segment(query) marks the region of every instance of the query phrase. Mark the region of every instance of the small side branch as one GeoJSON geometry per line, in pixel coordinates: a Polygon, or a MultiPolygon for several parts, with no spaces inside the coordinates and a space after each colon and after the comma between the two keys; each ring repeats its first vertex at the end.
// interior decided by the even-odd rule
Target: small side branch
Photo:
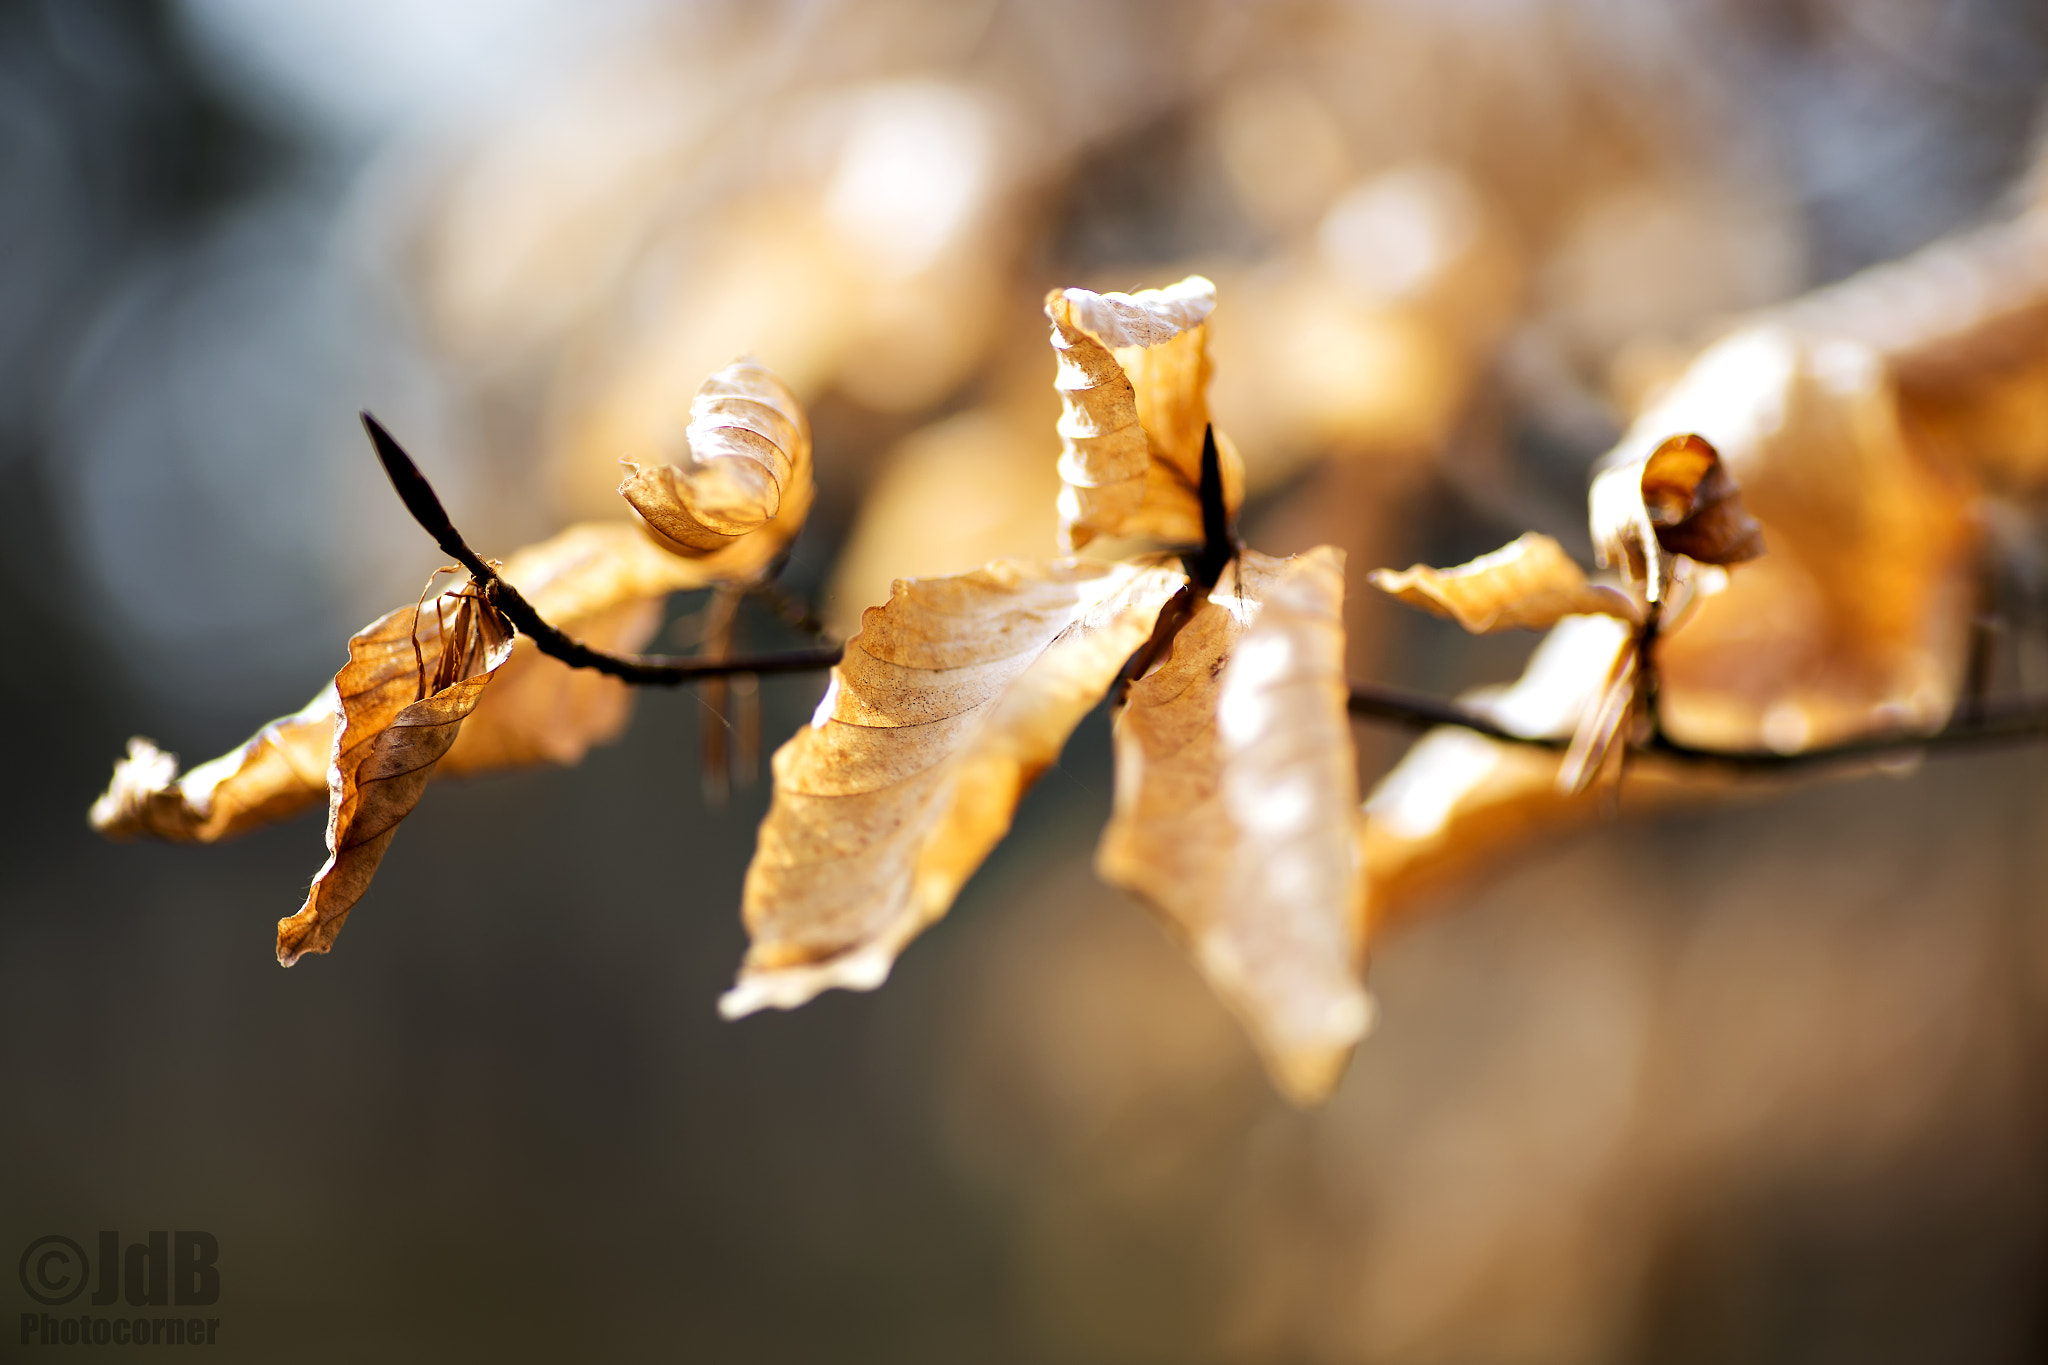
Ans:
{"type": "MultiPolygon", "coordinates": [[[[384,469],[411,515],[471,576],[484,596],[543,652],[574,667],[590,668],[636,685],[672,686],[723,677],[819,671],[837,664],[843,651],[837,646],[762,655],[733,655],[715,659],[615,655],[588,647],[546,622],[523,596],[462,539],[427,480],[388,432],[367,411],[361,417],[384,469]]],[[[1934,732],[1897,731],[1791,753],[1762,750],[1714,750],[1685,745],[1658,734],[1630,751],[1645,757],[1748,771],[1771,772],[1877,760],[1900,755],[2048,739],[2048,701],[2024,700],[1966,706],[1951,725],[1934,732]]],[[[1353,683],[1348,708],[1353,717],[1418,729],[1453,725],[1501,742],[1559,751],[1568,748],[1569,738],[1521,734],[1462,703],[1373,685],[1353,683]]],[[[1197,573],[1220,568],[1234,551],[1234,537],[1222,512],[1212,435],[1204,452],[1206,542],[1197,573]]]]}
{"type": "MultiPolygon", "coordinates": [[[[1907,754],[2048,740],[2048,701],[2024,700],[1984,705],[1937,732],[1899,731],[1876,734],[1836,744],[1786,753],[1769,750],[1718,750],[1685,745],[1660,735],[1631,749],[1631,754],[1678,762],[1758,772],[1782,772],[1883,759],[1907,754]]],[[[1457,702],[1370,685],[1352,684],[1348,710],[1355,717],[1417,729],[1454,726],[1503,742],[1559,751],[1569,746],[1568,737],[1528,735],[1512,731],[1485,714],[1457,702]]]]}
{"type": "Polygon", "coordinates": [[[617,655],[591,648],[546,622],[524,597],[462,539],[434,491],[408,455],[374,417],[366,412],[360,415],[383,467],[410,514],[435,540],[438,546],[467,570],[486,598],[522,633],[533,639],[540,651],[574,667],[589,668],[636,685],[672,686],[741,674],[773,674],[818,671],[838,663],[842,652],[837,646],[764,655],[735,655],[712,659],[617,655]]]}

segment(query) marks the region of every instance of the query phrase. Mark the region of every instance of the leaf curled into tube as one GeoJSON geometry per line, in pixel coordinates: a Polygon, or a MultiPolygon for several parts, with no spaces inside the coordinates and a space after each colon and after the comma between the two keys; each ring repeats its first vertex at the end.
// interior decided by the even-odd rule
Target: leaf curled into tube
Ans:
{"type": "Polygon", "coordinates": [[[729,1019],[766,1007],[794,1008],[827,988],[873,989],[909,941],[946,912],[960,888],[1008,828],[1017,803],[1150,631],[1161,606],[1185,580],[1174,568],[1064,561],[1048,566],[1001,560],[971,573],[926,580],[899,580],[887,605],[868,609],[813,719],[773,758],[774,795],[746,881],[743,914],[752,941],[735,986],[720,1004],[729,1019]]]}
{"type": "Polygon", "coordinates": [[[776,550],[799,529],[813,496],[809,420],[795,396],[774,374],[754,361],[741,358],[709,377],[691,403],[691,419],[683,434],[685,461],[644,467],[627,460],[627,476],[617,490],[646,521],[685,555],[707,555],[726,549],[745,537],[763,534],[776,550]]]}
{"type": "Polygon", "coordinates": [[[1342,554],[1325,546],[1288,562],[1246,551],[1195,610],[1160,666],[1134,683],[1115,721],[1116,805],[1096,857],[1101,876],[1147,900],[1186,944],[1213,989],[1244,1020],[1280,1090],[1297,1103],[1316,1103],[1328,1095],[1372,1015],[1360,975],[1363,880],[1356,840],[1357,789],[1343,663],[1342,554]]]}
{"type": "Polygon", "coordinates": [[[422,610],[404,608],[387,615],[350,639],[350,660],[335,676],[339,709],[328,773],[330,807],[327,840],[330,853],[299,912],[278,923],[277,957],[290,967],[304,954],[328,952],[354,904],[363,896],[399,825],[416,804],[436,764],[447,753],[496,672],[512,653],[513,633],[498,611],[460,588],[441,595],[422,610]]]}
{"type": "MultiPolygon", "coordinates": [[[[1166,289],[1107,295],[1074,288],[1053,291],[1045,301],[1058,365],[1055,383],[1063,401],[1060,512],[1063,544],[1073,550],[1100,536],[1149,536],[1168,541],[1197,542],[1203,534],[1198,490],[1204,434],[1209,425],[1207,390],[1211,374],[1207,320],[1214,306],[1214,286],[1194,275],[1166,289]]],[[[1243,496],[1242,462],[1233,446],[1218,434],[1225,496],[1233,512],[1243,496]]]]}
{"type": "Polygon", "coordinates": [[[1618,590],[1589,583],[1583,571],[1550,536],[1530,532],[1496,551],[1443,571],[1418,564],[1404,571],[1376,570],[1369,577],[1373,585],[1403,601],[1457,621],[1468,633],[1487,634],[1510,629],[1547,630],[1568,615],[1603,614],[1633,621],[1638,615],[1634,602],[1618,590]]]}

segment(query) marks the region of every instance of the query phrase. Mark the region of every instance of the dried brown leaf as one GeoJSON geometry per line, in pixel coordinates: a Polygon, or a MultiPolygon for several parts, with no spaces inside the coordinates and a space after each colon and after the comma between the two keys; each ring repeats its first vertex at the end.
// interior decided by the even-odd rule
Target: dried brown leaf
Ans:
{"type": "Polygon", "coordinates": [[[1607,465],[1594,479],[1590,497],[1596,553],[1603,567],[1619,567],[1631,580],[1642,584],[1650,601],[1660,601],[1670,590],[1674,568],[1671,556],[1684,555],[1702,563],[1726,566],[1755,558],[1764,552],[1762,530],[1746,509],[1740,492],[1713,445],[1699,434],[1685,433],[1666,437],[1646,453],[1607,465]]]}
{"type": "MultiPolygon", "coordinates": [[[[180,842],[215,842],[296,814],[329,799],[328,769],[337,705],[331,683],[299,713],[271,722],[238,749],[179,775],[175,758],[138,736],[88,817],[94,828],[109,838],[151,837],[180,842]]],[[[597,649],[630,652],[641,649],[659,626],[661,602],[668,593],[706,586],[731,570],[725,555],[686,560],[662,548],[639,526],[625,521],[581,524],[514,554],[501,571],[548,620],[597,649]]],[[[436,772],[456,775],[530,763],[575,763],[593,745],[617,737],[630,715],[633,693],[626,683],[543,656],[530,639],[522,637],[436,772]]]]}
{"type": "Polygon", "coordinates": [[[626,460],[627,476],[617,491],[683,555],[710,555],[735,547],[744,537],[753,537],[755,556],[763,566],[800,528],[813,496],[809,426],[802,406],[782,381],[760,364],[742,358],[714,374],[700,387],[691,405],[691,420],[684,433],[687,464],[639,465],[626,460]]]}
{"type": "Polygon", "coordinates": [[[1589,583],[1583,571],[1550,536],[1529,532],[1496,551],[1444,571],[1418,564],[1405,571],[1374,570],[1368,579],[1373,585],[1407,603],[1454,620],[1470,633],[1487,634],[1510,629],[1547,630],[1568,615],[1605,614],[1632,621],[1639,615],[1633,601],[1620,591],[1589,583]]]}
{"type": "Polygon", "coordinates": [[[384,617],[350,639],[350,660],[334,678],[340,709],[329,767],[330,805],[327,841],[330,852],[299,912],[278,923],[277,954],[282,965],[291,966],[304,954],[328,952],[354,904],[363,896],[398,826],[417,803],[436,764],[447,753],[493,676],[512,654],[513,636],[509,622],[479,598],[454,590],[418,609],[403,608],[384,617]]]}
{"type": "MultiPolygon", "coordinates": [[[[733,571],[724,555],[689,560],[668,552],[633,522],[582,523],[512,555],[500,572],[548,622],[595,649],[633,654],[645,646],[660,626],[663,602],[669,594],[709,586],[733,571]]],[[[535,763],[574,764],[594,745],[609,742],[623,730],[631,714],[635,689],[622,681],[542,655],[531,639],[522,636],[436,772],[451,776],[535,763]]]]}
{"type": "Polygon", "coordinates": [[[946,912],[959,889],[1009,827],[1016,804],[1149,633],[1160,609],[1185,580],[1175,569],[1065,561],[1049,566],[1003,561],[951,578],[899,581],[887,605],[868,610],[814,717],[774,758],[775,793],[746,882],[743,915],[753,941],[734,987],[720,1005],[729,1018],[769,1006],[794,1008],[827,988],[873,989],[911,939],[946,912]]]}
{"type": "MultiPolygon", "coordinates": [[[[1948,715],[1956,695],[1973,597],[1979,527],[1968,485],[1916,444],[1881,356],[1846,340],[1814,344],[1779,326],[1756,326],[1734,334],[1708,350],[1640,416],[1617,450],[1618,464],[1648,456],[1671,431],[1698,431],[1715,447],[1769,540],[1769,554],[1729,574],[1699,570],[1704,590],[1683,627],[1664,632],[1657,649],[1661,720],[1674,738],[1707,747],[1801,749],[1900,725],[1938,726],[1948,715]]],[[[1602,522],[1602,484],[1595,483],[1595,524],[1602,522]]]]}
{"type": "Polygon", "coordinates": [[[1640,493],[1660,546],[1667,552],[1685,555],[1702,563],[1726,566],[1755,558],[1764,552],[1761,529],[1744,507],[1740,493],[1712,445],[1695,433],[1670,437],[1650,453],[1640,476],[1640,493]]]}
{"type": "Polygon", "coordinates": [[[142,737],[130,738],[126,757],[118,761],[109,788],[94,802],[88,818],[94,830],[111,839],[148,837],[177,842],[212,843],[288,817],[326,799],[326,773],[336,710],[336,697],[331,685],[299,712],[269,723],[238,749],[178,775],[176,758],[142,737]]]}
{"type": "MultiPolygon", "coordinates": [[[[1595,818],[1608,796],[1566,778],[1567,755],[1548,749],[1498,741],[1461,728],[1443,727],[1425,734],[1366,798],[1363,837],[1370,939],[1456,875],[1540,834],[1595,818]]],[[[1629,623],[1607,616],[1568,617],[1543,639],[1517,683],[1468,694],[1463,702],[1519,734],[1560,739],[1587,733],[1614,692],[1615,677],[1632,653],[1629,623]]],[[[1639,763],[1631,767],[1627,790],[1631,801],[1719,785],[1725,780],[1701,769],[1639,763]]]]}
{"type": "Polygon", "coordinates": [[[1116,807],[1097,854],[1100,875],[1151,903],[1186,943],[1212,987],[1246,1023],[1280,1089],[1299,1104],[1326,1098],[1370,1020],[1370,1005],[1360,980],[1361,874],[1354,834],[1357,788],[1344,667],[1342,554],[1326,546],[1289,561],[1245,552],[1179,631],[1164,663],[1135,683],[1115,721],[1116,807]]]}
{"type": "Polygon", "coordinates": [[[1033,402],[981,408],[955,415],[913,434],[885,456],[861,503],[826,596],[827,617],[843,637],[856,632],[865,606],[888,598],[891,583],[899,577],[930,577],[963,572],[999,558],[1038,556],[1056,541],[1059,476],[1045,458],[1043,394],[1034,384],[1033,402]]]}
{"type": "MultiPolygon", "coordinates": [[[[1045,301],[1058,365],[1055,383],[1063,402],[1060,512],[1062,544],[1076,550],[1099,536],[1147,536],[1180,543],[1201,539],[1199,490],[1202,440],[1209,421],[1207,392],[1211,371],[1206,320],[1215,303],[1214,286],[1198,275],[1165,289],[1108,295],[1080,289],[1055,290],[1045,301]]],[[[1233,447],[1218,434],[1226,503],[1233,509],[1242,498],[1243,464],[1233,447]]]]}

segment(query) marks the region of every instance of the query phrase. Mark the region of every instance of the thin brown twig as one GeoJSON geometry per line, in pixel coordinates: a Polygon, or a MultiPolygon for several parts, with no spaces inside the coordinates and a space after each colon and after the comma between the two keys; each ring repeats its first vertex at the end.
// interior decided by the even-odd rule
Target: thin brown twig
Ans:
{"type": "Polygon", "coordinates": [[[736,655],[714,660],[652,656],[623,656],[593,649],[546,622],[524,597],[462,539],[432,488],[411,459],[375,418],[365,411],[361,418],[388,477],[411,515],[434,538],[439,547],[468,571],[482,593],[519,631],[533,639],[541,651],[572,666],[589,668],[637,685],[673,686],[736,674],[774,674],[817,671],[837,664],[842,652],[837,646],[755,656],[736,655]]]}
{"type": "MultiPolygon", "coordinates": [[[[1630,749],[1636,756],[1753,771],[1786,771],[1844,763],[1866,762],[1918,752],[2048,740],[2048,700],[2016,699],[1984,704],[1972,717],[1964,717],[1935,732],[1902,730],[1874,734],[1836,744],[1796,751],[1710,749],[1683,744],[1661,735],[1630,749]]],[[[1521,734],[1478,711],[1456,702],[1355,682],[1350,689],[1349,710],[1354,717],[1419,729],[1447,726],[1462,728],[1499,741],[1558,751],[1568,748],[1569,737],[1521,734]]]]}
{"type": "MultiPolygon", "coordinates": [[[[574,667],[588,667],[634,684],[670,686],[739,674],[772,674],[815,671],[837,664],[843,651],[837,647],[712,660],[650,656],[619,656],[589,648],[546,622],[522,596],[462,540],[426,479],[384,428],[365,412],[362,419],[388,476],[411,514],[445,552],[467,569],[485,597],[544,652],[574,667]]],[[[1802,751],[1704,749],[1677,742],[1660,733],[1631,749],[1637,756],[1766,773],[1871,761],[1900,755],[2048,739],[2048,700],[2014,699],[1981,704],[1938,731],[1892,731],[1802,751]]],[[[1347,707],[1353,717],[1416,729],[1455,726],[1498,741],[1562,752],[1569,746],[1569,737],[1522,734],[1461,703],[1375,685],[1352,683],[1347,707]]]]}

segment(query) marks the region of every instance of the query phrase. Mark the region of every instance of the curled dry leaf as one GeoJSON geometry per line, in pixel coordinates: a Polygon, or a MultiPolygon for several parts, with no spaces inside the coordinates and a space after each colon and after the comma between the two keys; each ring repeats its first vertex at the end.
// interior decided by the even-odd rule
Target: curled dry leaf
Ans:
{"type": "Polygon", "coordinates": [[[775,792],[746,881],[743,913],[752,941],[737,982],[720,1006],[729,1018],[769,1006],[794,1008],[827,988],[873,989],[911,938],[944,914],[962,885],[1008,828],[1017,802],[1149,633],[1162,606],[1186,580],[1176,569],[1066,561],[1049,566],[1004,561],[949,578],[899,581],[887,605],[868,610],[811,722],[774,755],[775,792]]]}
{"type": "MultiPolygon", "coordinates": [[[[296,714],[271,722],[239,748],[179,776],[175,759],[146,739],[136,738],[88,817],[96,830],[110,838],[150,837],[181,842],[214,842],[284,819],[329,800],[328,768],[338,707],[331,684],[296,714]]],[[[658,628],[663,597],[715,581],[721,559],[683,559],[656,545],[640,526],[622,522],[580,524],[511,556],[502,573],[550,621],[596,649],[638,651],[658,628]]],[[[551,659],[522,637],[436,772],[450,776],[538,762],[575,763],[591,746],[615,738],[630,716],[633,690],[620,681],[551,659]]]]}
{"type": "Polygon", "coordinates": [[[1634,621],[1639,613],[1627,594],[1592,583],[1552,537],[1531,532],[1495,551],[1458,566],[1441,570],[1418,564],[1405,571],[1375,570],[1369,577],[1373,585],[1407,603],[1454,620],[1470,633],[1488,634],[1511,629],[1548,630],[1567,615],[1604,614],[1634,621]]]}
{"type": "Polygon", "coordinates": [[[1344,668],[1342,553],[1325,546],[1288,562],[1246,551],[1181,628],[1164,663],[1134,683],[1115,721],[1116,805],[1096,858],[1100,875],[1151,903],[1186,943],[1212,987],[1244,1019],[1280,1089],[1299,1104],[1326,1098],[1371,1018],[1361,980],[1362,881],[1354,826],[1357,791],[1344,668]]]}
{"type": "Polygon", "coordinates": [[[1654,601],[1661,601],[1671,587],[1674,556],[1683,555],[1703,563],[1728,566],[1763,554],[1762,530],[1746,510],[1740,492],[1713,445],[1697,434],[1670,435],[1644,454],[1607,465],[1594,479],[1590,497],[1596,551],[1602,567],[1618,567],[1654,601]]]}
{"type": "MultiPolygon", "coordinates": [[[[1214,307],[1214,287],[1206,278],[1193,276],[1164,290],[1102,294],[1080,289],[1055,290],[1045,301],[1058,367],[1055,383],[1063,401],[1060,513],[1063,544],[1074,550],[1101,536],[1149,536],[1180,543],[1201,540],[1199,490],[1202,437],[1209,424],[1207,389],[1211,371],[1206,320],[1214,307]]],[[[1242,460],[1219,432],[1225,501],[1233,511],[1243,496],[1242,460]]]]}
{"type": "Polygon", "coordinates": [[[745,539],[762,566],[794,535],[807,513],[813,494],[809,421],[797,399],[774,374],[754,361],[741,359],[710,376],[697,391],[684,437],[687,463],[643,467],[626,460],[627,476],[617,490],[642,517],[685,555],[709,555],[728,550],[745,539]]]}
{"type": "MultiPolygon", "coordinates": [[[[1973,596],[1979,527],[1968,486],[1916,444],[1881,356],[1860,343],[1806,341],[1781,326],[1761,325],[1733,334],[1707,351],[1640,416],[1617,450],[1617,467],[1660,448],[1671,430],[1698,431],[1717,450],[1769,541],[1770,553],[1728,575],[1720,590],[1703,596],[1681,629],[1666,631],[1657,647],[1661,721],[1675,739],[1704,747],[1798,750],[1896,726],[1940,726],[1956,696],[1973,596]]],[[[1596,530],[1604,526],[1601,483],[1595,483],[1596,530]]]]}
{"type": "Polygon", "coordinates": [[[277,954],[282,965],[291,966],[304,954],[328,952],[352,907],[364,894],[400,823],[416,805],[436,764],[448,751],[494,675],[512,653],[513,632],[505,618],[466,588],[443,594],[422,609],[404,608],[389,614],[349,640],[350,658],[334,679],[340,705],[328,775],[331,799],[327,838],[330,855],[316,877],[301,910],[278,923],[277,954]]]}

